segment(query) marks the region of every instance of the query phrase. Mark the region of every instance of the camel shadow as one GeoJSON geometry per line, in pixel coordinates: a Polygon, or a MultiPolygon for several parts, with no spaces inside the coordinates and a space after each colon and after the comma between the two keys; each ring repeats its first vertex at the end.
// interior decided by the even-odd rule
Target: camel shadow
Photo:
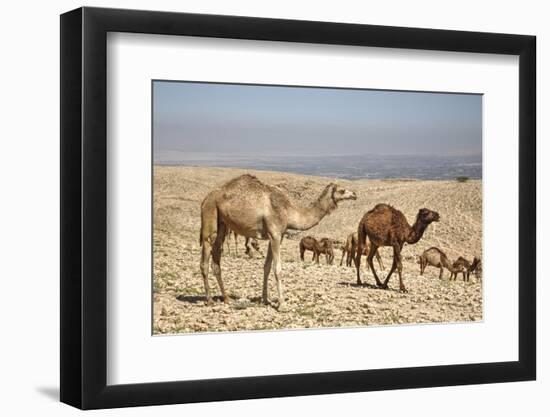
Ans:
{"type": "MultiPolygon", "coordinates": [[[[206,303],[206,296],[202,295],[180,295],[175,298],[179,301],[193,304],[202,303],[206,303]]],[[[213,301],[218,301],[222,302],[223,300],[222,296],[214,296],[212,297],[213,301]]]]}
{"type": "Polygon", "coordinates": [[[383,288],[379,287],[376,285],[364,282],[360,284],[356,283],[353,283],[342,281],[337,283],[339,284],[338,285],[356,288],[367,288],[377,290],[389,291],[396,292],[400,292],[399,290],[388,287],[387,288],[383,288]]]}

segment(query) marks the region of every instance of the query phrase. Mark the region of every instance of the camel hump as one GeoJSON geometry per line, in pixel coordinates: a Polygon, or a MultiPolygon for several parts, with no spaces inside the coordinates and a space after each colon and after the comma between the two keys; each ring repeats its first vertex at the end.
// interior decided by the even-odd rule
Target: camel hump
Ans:
{"type": "Polygon", "coordinates": [[[431,247],[424,251],[425,254],[427,254],[435,252],[444,257],[446,257],[446,254],[440,249],[434,246],[431,247]]]}
{"type": "Polygon", "coordinates": [[[375,205],[373,209],[371,209],[371,212],[380,211],[390,210],[394,210],[394,209],[391,205],[384,203],[377,203],[379,204],[375,205]]]}
{"type": "Polygon", "coordinates": [[[273,194],[276,189],[260,181],[256,176],[249,174],[243,174],[243,175],[233,178],[222,186],[223,199],[228,200],[235,198],[240,198],[238,199],[246,198],[250,200],[257,199],[273,194]]]}
{"type": "Polygon", "coordinates": [[[256,176],[249,174],[244,174],[230,180],[226,183],[224,184],[223,188],[231,188],[241,186],[245,184],[248,185],[256,185],[263,184],[256,176]]]}

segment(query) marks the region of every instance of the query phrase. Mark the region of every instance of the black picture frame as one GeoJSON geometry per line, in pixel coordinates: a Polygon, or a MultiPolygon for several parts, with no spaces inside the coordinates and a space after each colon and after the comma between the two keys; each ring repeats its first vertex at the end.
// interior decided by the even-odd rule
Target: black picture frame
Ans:
{"type": "Polygon", "coordinates": [[[84,7],[61,15],[61,293],[61,374],[61,401],[82,409],[89,409],[321,394],[534,380],[536,376],[536,195],[536,38],[532,36],[273,19],[84,7]],[[519,327],[519,361],[506,362],[280,375],[107,386],[106,300],[107,296],[107,179],[106,42],[108,32],[121,32],[346,45],[518,55],[519,59],[519,327]]]}

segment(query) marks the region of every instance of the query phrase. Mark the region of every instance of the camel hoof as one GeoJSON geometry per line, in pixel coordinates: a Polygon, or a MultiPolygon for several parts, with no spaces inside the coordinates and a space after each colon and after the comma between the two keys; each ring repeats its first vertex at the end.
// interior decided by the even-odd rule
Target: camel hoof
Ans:
{"type": "Polygon", "coordinates": [[[401,287],[400,290],[400,292],[404,293],[408,293],[409,292],[405,287],[401,287]]]}
{"type": "Polygon", "coordinates": [[[210,297],[210,299],[207,299],[205,303],[207,306],[211,306],[213,305],[213,301],[210,297]]]}
{"type": "Polygon", "coordinates": [[[388,289],[388,285],[384,283],[380,283],[376,285],[378,286],[378,287],[382,289],[388,289]]]}

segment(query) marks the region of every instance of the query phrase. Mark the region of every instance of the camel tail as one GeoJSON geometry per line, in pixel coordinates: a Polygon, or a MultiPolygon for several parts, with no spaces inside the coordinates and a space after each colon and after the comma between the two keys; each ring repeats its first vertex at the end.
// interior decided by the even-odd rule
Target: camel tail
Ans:
{"type": "Polygon", "coordinates": [[[362,223],[361,223],[358,228],[358,243],[360,243],[363,248],[366,243],[367,235],[366,226],[362,223]]]}
{"type": "Polygon", "coordinates": [[[199,242],[200,246],[203,246],[204,240],[207,239],[217,232],[218,226],[218,222],[219,218],[218,209],[214,198],[212,198],[212,195],[208,195],[203,202],[201,206],[201,222],[199,238],[199,242]]]}
{"type": "Polygon", "coordinates": [[[201,248],[203,245],[203,235],[204,221],[202,211],[201,213],[201,220],[199,236],[199,244],[201,248]]]}

